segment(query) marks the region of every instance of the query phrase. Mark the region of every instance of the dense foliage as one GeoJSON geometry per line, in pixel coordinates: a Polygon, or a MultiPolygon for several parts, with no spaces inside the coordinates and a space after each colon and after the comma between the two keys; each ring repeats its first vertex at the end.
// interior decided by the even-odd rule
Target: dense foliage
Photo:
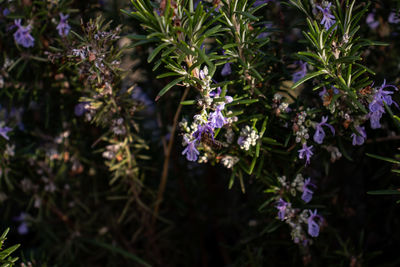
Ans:
{"type": "MultiPolygon", "coordinates": [[[[0,200],[1,228],[10,227],[9,238],[15,245],[0,251],[1,264],[28,266],[363,266],[399,266],[400,260],[394,248],[400,244],[398,194],[400,122],[399,109],[400,6],[396,1],[314,0],[263,1],[217,0],[212,1],[174,0],[148,1],[0,0],[0,200]]],[[[3,245],[8,229],[0,239],[3,245]]]]}

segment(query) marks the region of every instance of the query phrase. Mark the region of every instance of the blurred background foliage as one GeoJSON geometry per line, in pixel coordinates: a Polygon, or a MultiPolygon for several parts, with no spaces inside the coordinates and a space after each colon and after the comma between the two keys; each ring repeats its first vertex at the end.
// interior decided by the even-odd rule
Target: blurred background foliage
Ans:
{"type": "MultiPolygon", "coordinates": [[[[398,196],[367,194],[371,190],[399,189],[399,177],[390,170],[399,168],[398,163],[380,161],[366,153],[398,159],[399,131],[391,118],[384,118],[382,130],[369,131],[365,146],[353,147],[349,138],[342,146],[347,156],[333,163],[323,152],[311,165],[304,168],[297,163],[295,149],[290,155],[268,154],[265,168],[276,174],[294,175],[300,167],[302,173],[316,178],[317,186],[311,208],[318,208],[326,218],[319,235],[310,247],[301,247],[292,242],[288,226],[277,220],[271,194],[264,192],[275,182],[273,177],[257,178],[256,174],[244,175],[243,186],[238,180],[228,189],[232,172],[218,164],[200,164],[188,162],[182,154],[181,139],[178,135],[170,153],[169,174],[161,205],[158,195],[165,153],[176,111],[183,91],[175,88],[155,102],[156,96],[173,78],[155,78],[168,70],[162,66],[153,72],[154,65],[148,63],[148,57],[156,46],[151,43],[138,44],[134,36],[147,34],[138,21],[122,12],[133,10],[133,4],[124,0],[83,1],[33,0],[0,1],[0,116],[2,124],[14,129],[9,134],[10,140],[1,139],[0,230],[10,227],[5,247],[22,244],[12,255],[18,257],[17,266],[352,266],[399,266],[400,260],[395,248],[400,245],[398,196]],[[35,46],[28,49],[16,44],[13,37],[15,19],[21,18],[23,26],[31,23],[35,46]],[[70,34],[61,38],[57,31],[60,13],[69,14],[70,34]],[[160,204],[159,212],[155,214],[153,208],[160,204]],[[279,162],[271,167],[269,162],[279,162]],[[11,13],[3,13],[7,7],[11,13]]],[[[265,50],[271,80],[264,85],[265,93],[271,95],[282,88],[291,86],[296,52],[308,50],[302,31],[307,29],[305,15],[283,1],[269,1],[268,5],[255,13],[273,25],[268,32],[270,40],[265,50]]],[[[376,72],[375,80],[378,85],[384,79],[397,86],[400,81],[400,25],[387,22],[390,12],[400,7],[397,1],[372,1],[367,15],[373,11],[376,28],[368,26],[365,15],[361,20],[359,34],[363,38],[387,43],[387,46],[371,46],[363,50],[362,64],[376,72]]],[[[316,98],[309,85],[293,91],[301,102],[312,105],[316,98]]],[[[283,142],[285,138],[276,130],[271,137],[283,142]]],[[[208,44],[212,49],[219,46],[214,41],[208,44]]],[[[397,92],[392,98],[399,104],[400,100],[397,92]]],[[[220,65],[216,75],[220,82],[224,79],[219,73],[220,65]]],[[[191,92],[187,99],[195,99],[197,95],[191,92]]],[[[394,114],[400,114],[398,109],[393,108],[394,114]]],[[[271,123],[276,128],[279,120],[271,123]]],[[[288,144],[281,150],[289,150],[288,144]]]]}

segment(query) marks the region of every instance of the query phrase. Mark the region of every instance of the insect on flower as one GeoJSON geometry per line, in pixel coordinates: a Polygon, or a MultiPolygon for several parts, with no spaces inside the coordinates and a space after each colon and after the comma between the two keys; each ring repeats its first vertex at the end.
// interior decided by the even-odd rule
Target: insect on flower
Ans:
{"type": "Polygon", "coordinates": [[[203,132],[201,136],[201,142],[206,145],[214,149],[219,150],[223,148],[223,144],[219,141],[214,139],[212,135],[208,132],[203,132]]]}

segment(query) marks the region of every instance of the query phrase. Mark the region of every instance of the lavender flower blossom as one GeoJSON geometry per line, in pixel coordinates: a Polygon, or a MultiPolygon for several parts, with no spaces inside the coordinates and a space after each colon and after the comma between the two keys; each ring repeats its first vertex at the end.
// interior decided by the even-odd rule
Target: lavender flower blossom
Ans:
{"type": "Polygon", "coordinates": [[[316,125],[316,131],[313,137],[314,141],[319,144],[323,144],[322,143],[325,137],[325,133],[322,127],[323,126],[327,126],[331,131],[333,135],[335,135],[335,131],[333,127],[330,124],[326,123],[328,119],[328,115],[324,117],[323,116],[321,122],[316,125]]]}
{"type": "Polygon", "coordinates": [[[3,16],[7,16],[11,13],[9,9],[8,8],[4,8],[4,10],[2,12],[3,16]]]}
{"type": "Polygon", "coordinates": [[[366,20],[367,25],[373,30],[375,30],[379,25],[379,21],[375,20],[374,15],[375,17],[375,13],[372,12],[368,14],[366,20]]]}
{"type": "Polygon", "coordinates": [[[18,27],[17,31],[13,34],[14,38],[17,43],[18,44],[26,48],[35,46],[34,45],[34,39],[30,33],[31,31],[31,25],[25,26],[25,27],[21,25],[21,19],[16,19],[18,20],[14,20],[14,25],[18,27]]]}
{"type": "Polygon", "coordinates": [[[326,87],[323,87],[323,89],[321,92],[320,91],[318,95],[319,95],[322,100],[323,100],[326,94],[328,94],[328,90],[327,92],[326,87]]]}
{"type": "Polygon", "coordinates": [[[306,75],[307,71],[307,63],[302,61],[299,61],[297,62],[300,67],[300,70],[294,73],[293,74],[292,79],[294,83],[295,83],[301,79],[306,75]]]}
{"type": "Polygon", "coordinates": [[[86,111],[85,105],[86,106],[88,102],[82,102],[75,105],[74,110],[74,114],[79,117],[80,116],[82,116],[86,111]]]}
{"type": "Polygon", "coordinates": [[[221,75],[223,76],[227,76],[231,74],[232,72],[231,67],[231,63],[229,62],[224,65],[222,70],[221,71],[221,75]]]}
{"type": "Polygon", "coordinates": [[[324,25],[325,29],[327,30],[331,29],[329,28],[336,23],[334,14],[333,16],[330,10],[331,4],[332,3],[328,3],[326,7],[324,8],[320,7],[322,6],[317,5],[317,7],[323,14],[323,19],[321,20],[321,24],[324,25]]]}
{"type": "Polygon", "coordinates": [[[312,145],[308,147],[306,143],[303,143],[302,148],[303,149],[298,150],[299,154],[299,158],[301,159],[306,158],[306,165],[310,163],[310,159],[313,154],[312,150],[313,146],[312,145]]]}
{"type": "Polygon", "coordinates": [[[67,13],[67,15],[63,15],[62,13],[59,14],[60,18],[60,21],[57,27],[56,27],[60,36],[64,37],[68,35],[71,28],[67,21],[67,20],[69,16],[67,13]]]}
{"type": "Polygon", "coordinates": [[[286,214],[286,210],[289,204],[280,198],[278,202],[277,202],[275,207],[278,209],[278,217],[281,221],[285,221],[284,220],[286,214]]]}
{"type": "Polygon", "coordinates": [[[397,12],[392,12],[389,14],[388,21],[389,23],[396,24],[400,23],[399,13],[397,12]]]}
{"type": "Polygon", "coordinates": [[[229,96],[225,96],[225,103],[231,103],[233,101],[233,97],[229,96]]]}
{"type": "Polygon", "coordinates": [[[271,23],[265,23],[264,26],[265,27],[265,31],[261,33],[257,36],[257,39],[262,39],[268,37],[271,33],[267,30],[269,29],[274,25],[271,23]]]}
{"type": "Polygon", "coordinates": [[[385,79],[383,83],[381,86],[376,92],[373,97],[373,100],[370,102],[369,107],[370,112],[368,115],[369,119],[370,117],[371,128],[376,129],[381,127],[380,122],[381,117],[385,113],[384,104],[385,103],[389,106],[393,104],[394,104],[398,107],[397,103],[395,103],[392,99],[390,95],[394,92],[382,90],[388,87],[392,87],[398,90],[396,86],[390,85],[386,85],[386,81],[385,79]]]}
{"type": "Polygon", "coordinates": [[[308,187],[311,186],[315,188],[316,188],[316,185],[312,183],[310,178],[307,178],[304,183],[303,188],[302,186],[303,193],[301,197],[304,202],[307,203],[311,201],[312,197],[314,192],[308,187]]]}
{"type": "Polygon", "coordinates": [[[217,106],[216,110],[214,112],[210,113],[209,118],[210,124],[212,128],[222,128],[227,122],[226,118],[223,115],[221,111],[224,109],[225,105],[224,103],[222,104],[217,106]]]}
{"type": "Polygon", "coordinates": [[[198,157],[199,153],[199,152],[196,147],[196,139],[191,141],[188,140],[187,137],[184,137],[187,144],[187,146],[182,153],[182,155],[186,155],[187,160],[192,161],[196,161],[198,157]]]}
{"type": "Polygon", "coordinates": [[[9,138],[7,135],[8,133],[9,132],[13,129],[11,128],[6,126],[4,127],[0,127],[0,136],[3,136],[1,137],[5,138],[8,142],[9,138]]]}
{"type": "Polygon", "coordinates": [[[309,235],[313,237],[317,237],[319,234],[320,227],[318,223],[315,220],[317,217],[321,222],[322,218],[321,216],[317,214],[317,210],[313,210],[315,211],[313,213],[310,209],[310,216],[308,219],[308,231],[309,235]]]}
{"type": "Polygon", "coordinates": [[[362,145],[367,137],[366,133],[365,128],[364,126],[356,126],[355,129],[357,130],[358,134],[354,133],[353,132],[351,136],[353,139],[352,144],[353,146],[358,145],[362,145]]]}
{"type": "Polygon", "coordinates": [[[20,235],[24,235],[28,234],[29,231],[28,226],[26,220],[28,216],[28,214],[24,212],[21,212],[19,216],[13,218],[14,220],[15,221],[20,222],[20,225],[19,225],[17,230],[20,235]]]}
{"type": "Polygon", "coordinates": [[[214,91],[210,92],[209,95],[211,97],[213,97],[218,98],[221,93],[221,88],[219,87],[217,87],[217,91],[216,92],[214,91]]]}

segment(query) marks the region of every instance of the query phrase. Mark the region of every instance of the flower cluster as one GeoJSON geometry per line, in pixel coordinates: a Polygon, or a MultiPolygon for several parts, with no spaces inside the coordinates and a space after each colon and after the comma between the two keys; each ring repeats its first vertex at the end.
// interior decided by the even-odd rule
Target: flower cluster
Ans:
{"type": "Polygon", "coordinates": [[[312,198],[314,192],[313,192],[312,188],[316,189],[316,185],[311,182],[311,178],[304,179],[302,175],[300,173],[296,175],[295,179],[291,182],[287,180],[286,176],[278,177],[277,179],[284,190],[288,192],[293,196],[297,196],[296,195],[297,190],[298,192],[302,193],[301,199],[306,203],[310,202],[312,198]]]}
{"type": "MultiPolygon", "coordinates": [[[[297,244],[301,244],[306,246],[312,243],[312,240],[307,236],[303,226],[307,225],[307,232],[310,237],[317,237],[319,234],[320,226],[323,220],[321,216],[317,214],[316,210],[312,211],[308,209],[303,209],[294,208],[292,204],[288,201],[283,200],[282,197],[278,197],[275,206],[278,211],[278,219],[288,224],[292,228],[291,233],[293,241],[297,244]]],[[[282,192],[290,192],[291,196],[296,196],[296,190],[302,193],[301,199],[307,204],[311,201],[313,194],[312,188],[316,188],[316,186],[312,183],[310,178],[304,179],[301,174],[297,174],[294,180],[291,182],[287,180],[286,176],[278,177],[277,179],[280,184],[280,195],[282,192]]]]}
{"type": "Polygon", "coordinates": [[[250,128],[250,126],[246,125],[245,127],[241,129],[240,135],[237,141],[237,142],[242,150],[248,151],[249,150],[251,146],[255,146],[258,139],[259,139],[259,135],[258,135],[256,130],[250,128]]]}
{"type": "Polygon", "coordinates": [[[291,203],[287,202],[281,198],[276,202],[276,207],[278,210],[278,218],[283,221],[291,227],[291,235],[294,243],[299,244],[307,246],[313,243],[311,237],[319,237],[320,227],[323,221],[322,215],[317,214],[317,210],[312,211],[308,209],[301,210],[296,208],[292,207],[291,203]],[[304,228],[304,226],[307,226],[307,233],[310,237],[308,237],[304,228]]]}
{"type": "Polygon", "coordinates": [[[283,100],[283,96],[281,94],[277,93],[276,93],[273,98],[273,101],[272,108],[276,110],[275,111],[276,115],[278,115],[282,113],[287,113],[291,111],[291,108],[289,107],[289,103],[283,100]]]}
{"type": "MultiPolygon", "coordinates": [[[[197,161],[199,153],[198,147],[200,144],[203,148],[207,148],[211,152],[214,148],[221,146],[220,142],[214,139],[215,130],[230,124],[238,119],[234,117],[227,117],[224,113],[229,114],[225,109],[225,105],[232,102],[233,98],[229,96],[223,96],[222,91],[220,87],[214,88],[211,85],[212,78],[208,73],[208,68],[204,67],[199,73],[201,90],[201,98],[197,101],[199,106],[201,107],[201,113],[195,115],[192,123],[189,128],[185,120],[180,123],[181,128],[186,132],[184,137],[183,144],[186,147],[181,154],[186,155],[187,160],[192,161],[197,161]]],[[[209,153],[205,153],[206,158],[201,160],[206,163],[209,153]]],[[[229,166],[232,165],[225,163],[229,166]]]]}

